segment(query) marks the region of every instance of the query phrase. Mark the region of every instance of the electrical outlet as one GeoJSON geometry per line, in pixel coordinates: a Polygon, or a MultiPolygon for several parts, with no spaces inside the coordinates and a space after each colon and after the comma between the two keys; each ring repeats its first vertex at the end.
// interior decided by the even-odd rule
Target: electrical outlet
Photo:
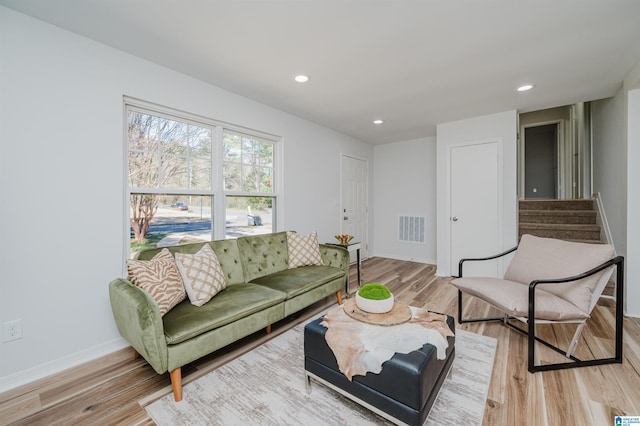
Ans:
{"type": "Polygon", "coordinates": [[[3,342],[7,342],[15,340],[22,338],[22,332],[21,319],[9,321],[3,323],[3,342]]]}

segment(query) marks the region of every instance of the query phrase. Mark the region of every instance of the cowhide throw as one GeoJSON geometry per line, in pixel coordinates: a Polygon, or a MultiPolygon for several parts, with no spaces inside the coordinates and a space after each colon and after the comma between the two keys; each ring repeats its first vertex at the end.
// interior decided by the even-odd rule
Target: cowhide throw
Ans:
{"type": "Polygon", "coordinates": [[[405,354],[420,348],[427,342],[437,347],[437,359],[445,359],[448,345],[447,337],[454,335],[446,323],[446,316],[432,313],[422,309],[411,307],[412,313],[412,319],[408,322],[400,325],[390,326],[380,326],[368,324],[350,318],[344,311],[342,305],[327,311],[321,324],[328,329],[325,336],[327,343],[335,355],[340,370],[351,382],[353,375],[365,375],[368,371],[377,374],[381,372],[383,363],[388,360],[396,353],[401,353],[405,354]]]}

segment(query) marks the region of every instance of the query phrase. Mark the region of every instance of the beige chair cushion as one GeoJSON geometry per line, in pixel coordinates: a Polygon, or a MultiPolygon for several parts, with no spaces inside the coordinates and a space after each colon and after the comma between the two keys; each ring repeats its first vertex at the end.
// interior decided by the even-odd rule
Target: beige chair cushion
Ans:
{"type": "MultiPolygon", "coordinates": [[[[548,238],[543,238],[524,234],[504,277],[505,280],[518,282],[527,286],[533,280],[565,278],[583,273],[613,258],[615,251],[611,245],[603,244],[578,243],[548,238]]],[[[592,308],[592,295],[601,280],[608,280],[613,269],[609,269],[581,280],[562,284],[540,284],[536,289],[543,290],[571,302],[587,316],[592,308]]],[[[488,295],[484,291],[483,299],[488,295]]]]}
{"type": "MultiPolygon", "coordinates": [[[[468,294],[476,296],[511,316],[528,317],[528,286],[517,282],[493,278],[476,277],[454,279],[451,283],[459,289],[468,294]]],[[[590,317],[573,304],[559,297],[537,288],[535,301],[536,319],[557,321],[580,320],[590,317]]]]}

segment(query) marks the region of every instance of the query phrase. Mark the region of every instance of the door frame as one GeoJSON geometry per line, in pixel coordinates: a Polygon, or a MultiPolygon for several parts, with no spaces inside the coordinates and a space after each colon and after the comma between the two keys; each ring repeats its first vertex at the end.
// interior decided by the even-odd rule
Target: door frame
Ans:
{"type": "Polygon", "coordinates": [[[344,195],[343,191],[344,183],[344,177],[343,173],[344,167],[344,162],[345,158],[349,158],[364,162],[367,172],[365,183],[365,191],[364,221],[361,254],[361,260],[368,259],[368,249],[369,213],[369,178],[370,180],[369,171],[370,170],[369,163],[369,159],[367,158],[349,154],[341,153],[340,160],[340,205],[338,219],[340,224],[339,228],[341,234],[344,233],[343,224],[344,207],[343,200],[344,195]]]}
{"type": "Polygon", "coordinates": [[[518,143],[518,170],[517,174],[518,182],[518,199],[521,200],[525,199],[525,130],[529,128],[543,126],[553,124],[557,125],[556,146],[556,154],[557,158],[556,171],[557,199],[562,199],[567,198],[567,194],[572,194],[572,188],[568,187],[566,182],[571,182],[572,169],[571,152],[570,146],[566,142],[567,138],[565,132],[565,120],[561,119],[550,120],[520,125],[518,143]]]}
{"type": "MultiPolygon", "coordinates": [[[[454,275],[458,273],[458,267],[457,262],[454,266],[453,256],[452,221],[453,218],[451,209],[452,197],[452,181],[451,177],[452,171],[452,149],[467,146],[472,146],[492,143],[496,143],[497,155],[497,205],[497,242],[499,252],[502,243],[504,222],[503,217],[503,172],[503,139],[500,137],[492,137],[494,138],[483,139],[475,141],[469,141],[452,143],[447,146],[446,155],[446,208],[448,220],[446,220],[446,229],[447,239],[449,243],[448,253],[450,268],[450,275],[454,275]]],[[[497,259],[497,270],[499,275],[503,270],[503,258],[497,259]]],[[[491,252],[486,255],[491,255],[491,252]]]]}

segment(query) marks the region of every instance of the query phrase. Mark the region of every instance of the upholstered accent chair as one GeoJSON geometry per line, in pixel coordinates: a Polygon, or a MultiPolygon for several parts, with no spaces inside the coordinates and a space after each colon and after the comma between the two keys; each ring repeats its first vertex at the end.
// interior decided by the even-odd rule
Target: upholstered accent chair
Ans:
{"type": "Polygon", "coordinates": [[[460,259],[458,277],[452,280],[451,284],[458,288],[458,323],[485,321],[499,321],[528,336],[528,371],[532,372],[615,363],[622,363],[624,258],[616,255],[613,246],[606,244],[590,244],[523,235],[518,246],[499,254],[484,258],[460,259]],[[615,355],[609,358],[581,360],[574,356],[582,330],[615,269],[616,274],[615,355]],[[579,324],[568,348],[564,350],[536,336],[536,324],[572,323],[579,324]],[[500,258],[512,253],[513,257],[502,279],[485,277],[468,277],[463,275],[463,266],[468,262],[481,262],[500,258]],[[503,317],[463,319],[462,293],[477,297],[502,312],[503,317]],[[566,356],[570,361],[559,363],[535,364],[535,345],[536,341],[566,356]],[[516,325],[510,320],[517,320],[528,325],[526,330],[516,325]]]}

